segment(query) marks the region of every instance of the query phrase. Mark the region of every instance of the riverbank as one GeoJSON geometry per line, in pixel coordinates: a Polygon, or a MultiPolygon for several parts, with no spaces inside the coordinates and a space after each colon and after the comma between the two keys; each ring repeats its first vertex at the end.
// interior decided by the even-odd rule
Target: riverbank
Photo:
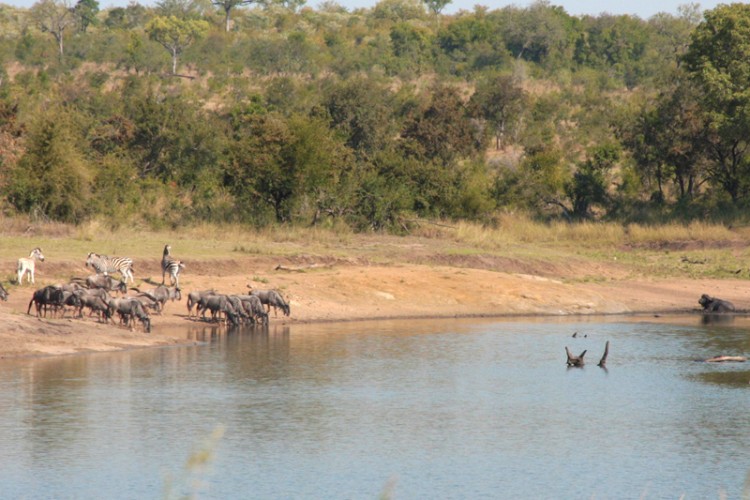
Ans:
{"type": "MultiPolygon", "coordinates": [[[[580,263],[574,268],[538,262],[534,265],[524,262],[504,266],[503,270],[478,268],[474,259],[451,258],[449,262],[423,264],[393,261],[385,264],[338,258],[294,258],[267,256],[240,256],[230,259],[202,259],[190,261],[181,281],[183,292],[212,288],[223,293],[245,293],[248,287],[278,289],[291,305],[290,317],[270,315],[271,324],[382,319],[622,314],[662,314],[687,313],[699,310],[698,299],[703,292],[730,300],[741,310],[750,310],[750,281],[743,279],[696,279],[681,277],[657,278],[634,274],[620,264],[580,263]],[[597,280],[581,280],[587,276],[596,276],[597,280]]],[[[87,273],[81,262],[70,260],[40,264],[35,285],[11,286],[9,302],[0,303],[0,358],[58,355],[190,343],[185,334],[186,327],[197,323],[187,318],[186,301],[168,303],[162,316],[152,316],[152,332],[148,334],[116,326],[99,324],[92,319],[40,319],[26,314],[33,290],[44,285],[66,281],[67,277],[87,273]]],[[[137,287],[146,289],[161,281],[158,261],[138,263],[137,287]]]]}

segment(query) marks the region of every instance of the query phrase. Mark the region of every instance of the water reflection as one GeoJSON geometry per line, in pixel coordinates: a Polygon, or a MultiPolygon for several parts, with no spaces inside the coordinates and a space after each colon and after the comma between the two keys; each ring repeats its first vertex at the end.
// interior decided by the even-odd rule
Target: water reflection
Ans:
{"type": "Polygon", "coordinates": [[[701,321],[703,325],[731,325],[734,321],[734,315],[728,314],[701,314],[701,321]]]}
{"type": "Polygon", "coordinates": [[[680,324],[630,318],[618,322],[601,320],[502,322],[496,320],[379,322],[321,325],[272,325],[261,328],[225,328],[212,325],[189,325],[185,335],[203,345],[0,363],[0,459],[4,466],[3,495],[9,498],[96,498],[108,490],[113,498],[150,498],[161,495],[165,473],[181,469],[197,442],[219,427],[227,430],[216,451],[215,475],[208,477],[204,498],[374,498],[394,476],[394,494],[401,498],[496,498],[498,490],[508,497],[537,498],[603,497],[630,498],[641,495],[648,484],[650,498],[713,497],[722,487],[730,498],[739,497],[750,457],[750,435],[744,432],[746,408],[738,403],[738,390],[749,390],[750,373],[741,366],[711,365],[691,361],[717,354],[745,354],[749,350],[746,319],[706,324],[696,315],[680,324]],[[588,349],[587,366],[563,372],[566,345],[576,354],[588,349]],[[607,341],[612,341],[605,371],[596,366],[607,341]]]}
{"type": "Polygon", "coordinates": [[[739,388],[746,389],[750,388],[750,370],[733,370],[725,370],[705,372],[696,375],[697,379],[705,383],[734,388],[739,388]]]}

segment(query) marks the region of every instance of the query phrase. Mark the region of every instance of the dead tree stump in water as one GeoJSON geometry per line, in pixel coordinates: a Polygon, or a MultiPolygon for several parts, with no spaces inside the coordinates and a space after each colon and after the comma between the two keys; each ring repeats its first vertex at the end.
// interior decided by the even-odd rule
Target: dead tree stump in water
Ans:
{"type": "Polygon", "coordinates": [[[606,360],[608,356],[609,346],[609,341],[607,341],[605,345],[605,349],[602,357],[599,363],[598,362],[598,366],[604,368],[606,364],[606,360]]]}
{"type": "Polygon", "coordinates": [[[570,351],[567,346],[565,347],[567,358],[567,366],[572,367],[580,367],[584,366],[584,357],[587,351],[585,350],[578,356],[574,356],[570,351]]]}

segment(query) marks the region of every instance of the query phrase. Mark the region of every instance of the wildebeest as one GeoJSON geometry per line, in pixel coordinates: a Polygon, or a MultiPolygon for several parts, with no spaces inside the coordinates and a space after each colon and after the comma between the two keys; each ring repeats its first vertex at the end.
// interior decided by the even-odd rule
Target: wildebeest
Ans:
{"type": "Polygon", "coordinates": [[[214,290],[204,290],[202,291],[192,291],[188,293],[187,303],[188,317],[192,317],[194,307],[197,307],[199,301],[203,296],[212,295],[216,293],[214,290]]]}
{"type": "Polygon", "coordinates": [[[160,315],[167,301],[181,300],[181,291],[179,287],[173,286],[160,285],[156,287],[142,292],[136,288],[131,288],[134,290],[141,296],[145,296],[152,300],[158,304],[157,311],[160,315]]]}
{"type": "Polygon", "coordinates": [[[703,308],[705,312],[718,313],[731,312],[735,312],[735,307],[731,302],[710,296],[706,294],[702,294],[702,295],[698,302],[703,308]]]}
{"type": "MultiPolygon", "coordinates": [[[[59,307],[61,311],[61,317],[65,317],[65,310],[66,306],[71,308],[75,317],[76,311],[80,311],[82,305],[81,301],[80,296],[77,292],[62,290],[63,295],[62,302],[59,307]]],[[[55,311],[59,308],[55,306],[55,311]]]]}
{"type": "Polygon", "coordinates": [[[53,285],[48,285],[34,292],[27,308],[27,314],[30,314],[30,310],[33,304],[36,306],[37,317],[46,316],[48,306],[55,308],[62,306],[65,297],[62,289],[53,285]]]}
{"type": "Polygon", "coordinates": [[[131,331],[136,319],[140,320],[146,333],[150,333],[151,327],[150,318],[139,301],[131,296],[124,298],[116,298],[110,299],[108,305],[111,313],[116,312],[120,315],[121,321],[130,326],[131,331]]]}
{"type": "Polygon", "coordinates": [[[217,315],[220,313],[225,313],[226,319],[234,324],[240,324],[240,317],[226,295],[222,294],[205,295],[198,301],[197,312],[201,314],[201,317],[205,319],[205,315],[206,311],[211,311],[211,320],[213,321],[217,320],[217,315]]]}
{"type": "Polygon", "coordinates": [[[290,316],[290,307],[286,301],[281,297],[280,293],[275,290],[266,290],[252,289],[251,287],[250,294],[258,297],[263,305],[267,306],[267,312],[269,312],[272,306],[274,309],[274,315],[277,316],[277,308],[281,309],[285,316],[290,316]]]}
{"type": "Polygon", "coordinates": [[[268,315],[263,306],[258,296],[254,295],[238,295],[237,297],[240,299],[246,313],[254,319],[257,323],[264,324],[268,324],[268,315]]]}
{"type": "Polygon", "coordinates": [[[106,290],[107,292],[117,291],[124,295],[127,291],[126,283],[127,282],[115,279],[107,275],[100,275],[96,274],[87,277],[85,281],[86,284],[89,289],[93,289],[97,288],[106,290]]]}
{"type": "Polygon", "coordinates": [[[100,322],[103,318],[105,323],[110,319],[110,313],[108,303],[109,297],[105,290],[99,289],[88,290],[84,289],[79,291],[75,292],[79,297],[80,301],[80,305],[78,311],[78,316],[82,318],[82,312],[84,307],[88,308],[91,313],[96,312],[100,322]]]}

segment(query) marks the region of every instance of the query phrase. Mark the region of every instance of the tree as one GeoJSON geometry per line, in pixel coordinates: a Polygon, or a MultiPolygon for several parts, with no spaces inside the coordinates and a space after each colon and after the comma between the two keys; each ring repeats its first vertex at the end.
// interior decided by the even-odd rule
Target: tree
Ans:
{"type": "Polygon", "coordinates": [[[211,4],[224,11],[225,19],[225,31],[228,32],[230,31],[231,22],[230,19],[231,11],[236,8],[244,5],[248,5],[259,2],[261,0],[212,0],[211,4]]]}
{"type": "Polygon", "coordinates": [[[421,28],[410,23],[402,22],[398,22],[391,28],[390,35],[391,46],[395,57],[394,66],[398,69],[408,69],[414,71],[421,71],[424,62],[428,59],[431,47],[431,40],[430,35],[426,28],[421,28]]]}
{"type": "Polygon", "coordinates": [[[652,182],[656,184],[656,190],[652,190],[651,199],[660,203],[666,199],[665,184],[670,181],[676,185],[678,199],[691,198],[703,180],[701,173],[706,157],[706,123],[704,114],[700,107],[700,97],[695,87],[690,81],[682,80],[660,94],[653,105],[646,106],[632,119],[616,125],[617,135],[636,161],[636,167],[645,182],[652,182]]]}
{"type": "Polygon", "coordinates": [[[505,23],[503,37],[510,53],[517,58],[541,63],[551,56],[564,52],[569,42],[568,26],[571,22],[569,17],[561,7],[551,5],[545,0],[537,0],[526,9],[520,9],[511,6],[504,9],[505,16],[505,23]]]}
{"type": "Polygon", "coordinates": [[[107,11],[107,16],[104,22],[105,26],[111,29],[116,29],[131,30],[136,27],[141,26],[145,24],[145,20],[148,13],[142,5],[136,3],[132,3],[125,8],[119,7],[115,7],[107,11]]]}
{"type": "Polygon", "coordinates": [[[69,111],[59,107],[53,106],[36,119],[29,132],[26,152],[19,160],[17,166],[10,171],[7,188],[8,201],[21,212],[36,212],[52,219],[68,222],[79,222],[90,210],[88,204],[92,176],[89,168],[76,145],[80,141],[75,136],[75,127],[69,111]]]}
{"type": "Polygon", "coordinates": [[[160,44],[170,52],[172,59],[172,74],[176,76],[178,58],[182,51],[194,41],[207,33],[209,29],[209,25],[206,21],[198,20],[180,19],[174,16],[165,17],[159,16],[151,20],[146,26],[146,32],[149,34],[149,38],[160,44]]]}
{"type": "Polygon", "coordinates": [[[704,21],[695,29],[685,59],[688,72],[699,88],[700,103],[706,114],[709,130],[706,147],[710,160],[708,167],[710,178],[736,202],[747,194],[750,187],[750,163],[748,156],[750,145],[750,95],[747,91],[750,78],[750,4],[722,5],[705,13],[704,21]]]}
{"type": "Polygon", "coordinates": [[[376,152],[385,148],[396,132],[392,109],[393,96],[389,89],[365,77],[355,77],[346,81],[331,85],[326,91],[323,103],[330,119],[331,128],[335,129],[345,137],[346,145],[352,149],[360,157],[372,157],[376,152]]]}
{"type": "Polygon", "coordinates": [[[440,18],[440,14],[443,9],[453,1],[451,0],[423,0],[423,2],[426,6],[429,11],[434,15],[435,21],[436,26],[439,26],[440,18]]]}
{"type": "Polygon", "coordinates": [[[494,132],[497,150],[501,148],[501,142],[519,119],[527,103],[527,96],[523,89],[518,85],[510,75],[499,75],[487,79],[477,85],[476,91],[472,96],[469,102],[469,107],[473,114],[490,124],[494,132]]]}
{"type": "Polygon", "coordinates": [[[453,2],[451,0],[422,0],[428,9],[433,15],[437,17],[446,6],[453,2]]]}
{"type": "Polygon", "coordinates": [[[76,19],[80,31],[84,33],[86,32],[88,27],[96,23],[99,10],[99,3],[95,0],[78,0],[73,10],[73,13],[76,19]]]}
{"type": "Polygon", "coordinates": [[[472,122],[466,106],[456,88],[445,86],[437,86],[433,91],[430,101],[422,109],[417,111],[406,124],[402,134],[404,141],[404,148],[409,155],[427,160],[439,159],[442,163],[446,165],[457,159],[474,155],[483,149],[484,145],[472,122]]]}
{"type": "Polygon", "coordinates": [[[596,204],[601,205],[607,203],[607,176],[620,158],[620,153],[617,146],[607,144],[592,148],[587,158],[574,174],[572,179],[565,184],[565,192],[572,205],[571,214],[578,219],[584,219],[590,217],[591,206],[596,204]]]}
{"type": "Polygon", "coordinates": [[[73,26],[76,20],[73,14],[73,10],[70,6],[68,0],[41,0],[32,6],[31,10],[31,14],[36,24],[42,32],[48,32],[53,35],[58,45],[59,57],[62,61],[64,54],[64,34],[68,27],[73,26]]]}

